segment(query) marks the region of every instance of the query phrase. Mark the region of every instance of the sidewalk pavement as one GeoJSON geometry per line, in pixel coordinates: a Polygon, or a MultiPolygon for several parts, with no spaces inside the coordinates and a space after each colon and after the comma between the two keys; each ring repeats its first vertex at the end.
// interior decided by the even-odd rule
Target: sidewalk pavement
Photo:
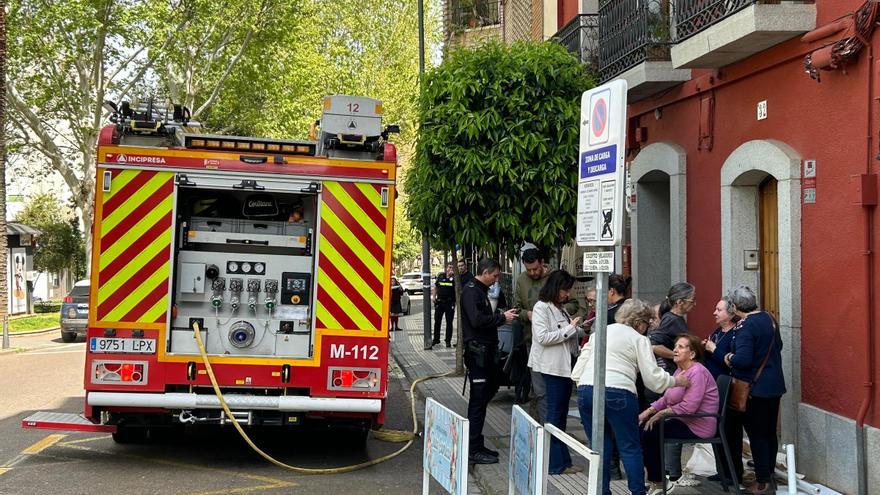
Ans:
{"type": "MultiPolygon", "coordinates": [[[[471,465],[469,469],[469,494],[499,495],[508,493],[508,477],[511,413],[514,402],[514,389],[502,387],[489,406],[483,433],[489,447],[500,452],[499,464],[471,465]]],[[[424,350],[422,314],[418,313],[399,319],[400,331],[392,333],[391,353],[410,382],[420,377],[452,371],[455,367],[455,347],[446,349],[445,344],[435,345],[432,350],[424,350]]],[[[460,415],[467,417],[467,405],[469,389],[462,395],[463,376],[452,376],[428,380],[417,385],[416,411],[423,426],[425,398],[431,397],[460,415]]],[[[548,494],[557,495],[585,494],[587,490],[587,477],[584,472],[571,475],[555,475],[549,477],[548,494]]],[[[586,444],[586,436],[577,413],[576,395],[573,393],[566,432],[586,444]]],[[[708,494],[724,494],[719,484],[703,480],[700,487],[677,487],[673,493],[677,495],[708,494]]],[[[625,480],[612,481],[612,490],[615,495],[629,495],[625,480]]],[[[572,452],[573,463],[583,467],[587,462],[572,452]]]]}

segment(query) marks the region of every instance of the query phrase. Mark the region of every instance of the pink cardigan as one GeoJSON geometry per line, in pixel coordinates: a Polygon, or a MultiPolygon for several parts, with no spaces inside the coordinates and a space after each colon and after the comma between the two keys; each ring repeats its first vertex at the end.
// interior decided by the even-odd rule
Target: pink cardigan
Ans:
{"type": "MultiPolygon", "coordinates": [[[[719,408],[719,399],[717,385],[710,372],[701,363],[695,363],[684,373],[692,383],[688,388],[674,387],[667,389],[663,396],[651,405],[658,412],[670,406],[674,414],[717,413],[719,408]]],[[[715,417],[701,417],[699,418],[676,418],[684,423],[696,435],[701,438],[708,438],[716,435],[717,421],[715,417]]],[[[677,369],[673,376],[677,376],[682,373],[682,369],[677,369]]]]}

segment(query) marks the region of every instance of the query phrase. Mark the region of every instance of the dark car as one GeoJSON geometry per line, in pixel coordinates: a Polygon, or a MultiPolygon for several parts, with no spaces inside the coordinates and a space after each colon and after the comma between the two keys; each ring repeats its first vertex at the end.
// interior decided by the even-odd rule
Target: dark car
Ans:
{"type": "Polygon", "coordinates": [[[88,319],[90,282],[89,280],[84,280],[76,282],[70,292],[64,299],[61,308],[60,320],[61,332],[61,337],[64,342],[71,342],[75,341],[78,335],[86,335],[88,319]]]}

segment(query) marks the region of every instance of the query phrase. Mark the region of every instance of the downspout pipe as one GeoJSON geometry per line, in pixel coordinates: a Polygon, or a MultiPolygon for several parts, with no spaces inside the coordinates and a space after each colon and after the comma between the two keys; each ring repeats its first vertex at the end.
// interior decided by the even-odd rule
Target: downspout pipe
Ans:
{"type": "MultiPolygon", "coordinates": [[[[862,201],[864,221],[864,251],[866,282],[866,309],[865,356],[864,395],[856,419],[857,466],[858,476],[858,494],[863,495],[868,494],[866,432],[865,421],[873,403],[875,370],[874,347],[875,316],[874,307],[874,256],[873,249],[875,201],[871,202],[862,201]]],[[[868,51],[867,111],[867,154],[865,175],[872,177],[872,165],[875,155],[873,148],[873,121],[872,116],[875,68],[872,43],[865,39],[857,31],[856,35],[868,51]]]]}

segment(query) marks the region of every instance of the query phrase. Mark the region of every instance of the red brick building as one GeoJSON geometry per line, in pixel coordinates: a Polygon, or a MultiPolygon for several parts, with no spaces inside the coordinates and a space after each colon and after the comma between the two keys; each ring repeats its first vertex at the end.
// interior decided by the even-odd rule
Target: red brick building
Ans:
{"type": "Polygon", "coordinates": [[[700,305],[689,317],[690,328],[703,335],[711,332],[713,303],[730,287],[744,283],[758,291],[762,308],[777,314],[784,339],[784,363],[788,392],[782,402],[781,433],[784,443],[797,443],[798,467],[811,479],[846,493],[880,493],[880,396],[877,389],[878,323],[877,219],[875,213],[880,147],[880,61],[873,57],[880,45],[880,33],[874,30],[878,3],[860,0],[786,1],[724,0],[602,0],[598,3],[558,0],[558,38],[595,67],[600,83],[623,77],[629,82],[629,170],[634,191],[629,230],[635,296],[660,301],[671,283],[686,280],[696,285],[700,305]]]}

